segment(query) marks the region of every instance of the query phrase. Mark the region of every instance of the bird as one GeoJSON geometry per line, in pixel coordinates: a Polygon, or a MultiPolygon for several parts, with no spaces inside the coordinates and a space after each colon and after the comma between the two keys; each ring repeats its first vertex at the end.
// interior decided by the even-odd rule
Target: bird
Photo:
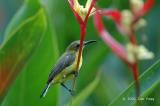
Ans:
{"type": "MultiPolygon", "coordinates": [[[[45,87],[41,95],[40,94],[40,98],[45,97],[48,91],[48,89],[52,86],[50,85],[59,84],[63,87],[73,95],[74,94],[73,90],[69,89],[64,83],[69,80],[73,79],[78,76],[78,73],[82,65],[82,56],[81,54],[78,70],[77,69],[77,65],[78,57],[80,46],[80,40],[75,40],[77,41],[73,41],[66,49],[66,50],[59,59],[55,65],[52,69],[48,77],[48,79],[45,87]]],[[[83,41],[82,50],[83,53],[83,48],[88,45],[92,43],[96,42],[96,40],[90,40],[86,41],[83,41]]]]}

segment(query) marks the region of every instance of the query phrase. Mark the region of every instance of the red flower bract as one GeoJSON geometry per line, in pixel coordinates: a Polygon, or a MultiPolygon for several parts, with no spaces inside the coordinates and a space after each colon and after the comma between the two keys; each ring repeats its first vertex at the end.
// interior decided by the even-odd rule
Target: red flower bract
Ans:
{"type": "Polygon", "coordinates": [[[131,63],[128,59],[127,55],[128,55],[124,47],[114,39],[104,27],[102,20],[102,16],[110,15],[110,13],[113,17],[116,17],[117,19],[117,15],[114,16],[114,15],[112,15],[112,13],[114,14],[114,11],[110,11],[109,9],[109,13],[108,15],[108,10],[107,13],[105,9],[105,12],[102,13],[96,12],[94,16],[94,20],[95,26],[100,36],[107,45],[111,48],[113,52],[127,64],[132,71],[135,82],[136,88],[136,97],[138,97],[140,93],[139,81],[138,78],[139,74],[138,71],[137,62],[133,63],[131,63]]]}
{"type": "Polygon", "coordinates": [[[115,23],[117,28],[122,34],[126,35],[126,31],[127,32],[125,28],[123,26],[121,22],[122,18],[122,15],[120,11],[115,9],[103,9],[105,10],[101,10],[99,13],[103,16],[111,18],[115,23]]]}
{"type": "Polygon", "coordinates": [[[104,41],[112,50],[117,56],[118,54],[118,58],[119,57],[126,62],[127,62],[127,56],[126,58],[127,55],[125,51],[125,50],[122,45],[117,42],[116,40],[111,37],[111,36],[104,27],[102,20],[102,17],[100,13],[96,12],[94,16],[94,20],[95,26],[97,30],[98,31],[100,36],[104,41]]]}
{"type": "Polygon", "coordinates": [[[145,14],[147,12],[152,8],[154,4],[154,0],[146,0],[146,1],[143,6],[142,8],[142,12],[145,14]]]}
{"type": "Polygon", "coordinates": [[[140,11],[137,13],[136,12],[137,17],[140,17],[146,14],[153,6],[155,1],[153,0],[146,0],[140,11]]]}
{"type": "Polygon", "coordinates": [[[121,19],[121,15],[120,11],[119,11],[115,9],[104,9],[103,11],[102,9],[102,13],[101,11],[102,15],[108,16],[106,17],[111,17],[115,22],[116,24],[120,24],[121,19]]]}
{"type": "Polygon", "coordinates": [[[80,26],[81,35],[80,38],[80,48],[78,56],[77,69],[78,70],[80,59],[80,58],[82,54],[82,50],[83,42],[85,38],[86,32],[86,27],[88,20],[89,14],[90,16],[91,11],[93,8],[96,2],[96,0],[92,0],[91,4],[90,5],[89,10],[88,10],[84,20],[82,18],[76,11],[75,9],[74,11],[74,1],[72,0],[68,0],[68,1],[73,12],[80,26]]]}
{"type": "Polygon", "coordinates": [[[138,67],[138,63],[137,58],[135,62],[132,62],[128,59],[127,52],[123,45],[122,45],[116,41],[104,27],[102,19],[102,16],[109,17],[114,21],[116,25],[118,30],[124,34],[128,36],[125,37],[128,37],[129,41],[131,44],[136,46],[137,44],[136,40],[135,31],[133,26],[138,22],[143,15],[144,15],[150,10],[154,3],[154,0],[146,0],[146,1],[143,5],[141,9],[134,14],[133,12],[133,20],[131,20],[131,24],[127,27],[131,27],[129,29],[129,31],[127,31],[125,26],[122,23],[122,21],[126,19],[123,19],[122,20],[122,15],[120,11],[115,9],[105,9],[97,11],[94,16],[94,20],[95,26],[100,36],[107,45],[111,48],[114,53],[126,63],[127,63],[128,67],[132,70],[133,77],[135,81],[136,95],[137,99],[139,97],[140,93],[140,87],[138,78],[139,74],[138,67]]]}

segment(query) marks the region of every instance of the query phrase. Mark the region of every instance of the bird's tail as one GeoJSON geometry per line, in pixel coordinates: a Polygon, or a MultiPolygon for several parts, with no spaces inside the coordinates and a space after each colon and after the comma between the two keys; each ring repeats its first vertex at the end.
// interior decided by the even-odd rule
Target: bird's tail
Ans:
{"type": "Polygon", "coordinates": [[[49,88],[50,88],[50,82],[49,85],[48,83],[40,96],[40,98],[45,97],[47,93],[49,88]]]}

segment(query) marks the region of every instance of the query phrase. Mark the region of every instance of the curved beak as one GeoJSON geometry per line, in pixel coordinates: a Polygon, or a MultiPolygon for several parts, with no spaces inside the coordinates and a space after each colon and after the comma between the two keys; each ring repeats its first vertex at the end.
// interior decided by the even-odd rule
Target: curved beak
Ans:
{"type": "Polygon", "coordinates": [[[92,43],[96,42],[96,40],[88,40],[90,41],[85,41],[84,43],[84,47],[85,46],[92,43]]]}

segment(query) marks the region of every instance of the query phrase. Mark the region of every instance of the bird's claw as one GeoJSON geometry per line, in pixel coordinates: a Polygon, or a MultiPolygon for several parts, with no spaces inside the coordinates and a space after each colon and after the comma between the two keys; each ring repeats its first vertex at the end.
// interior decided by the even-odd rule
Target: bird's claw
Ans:
{"type": "Polygon", "coordinates": [[[70,94],[73,96],[77,95],[75,94],[77,93],[73,90],[70,90],[70,94]]]}
{"type": "Polygon", "coordinates": [[[76,71],[74,71],[74,76],[77,77],[78,77],[78,72],[76,71]]]}

